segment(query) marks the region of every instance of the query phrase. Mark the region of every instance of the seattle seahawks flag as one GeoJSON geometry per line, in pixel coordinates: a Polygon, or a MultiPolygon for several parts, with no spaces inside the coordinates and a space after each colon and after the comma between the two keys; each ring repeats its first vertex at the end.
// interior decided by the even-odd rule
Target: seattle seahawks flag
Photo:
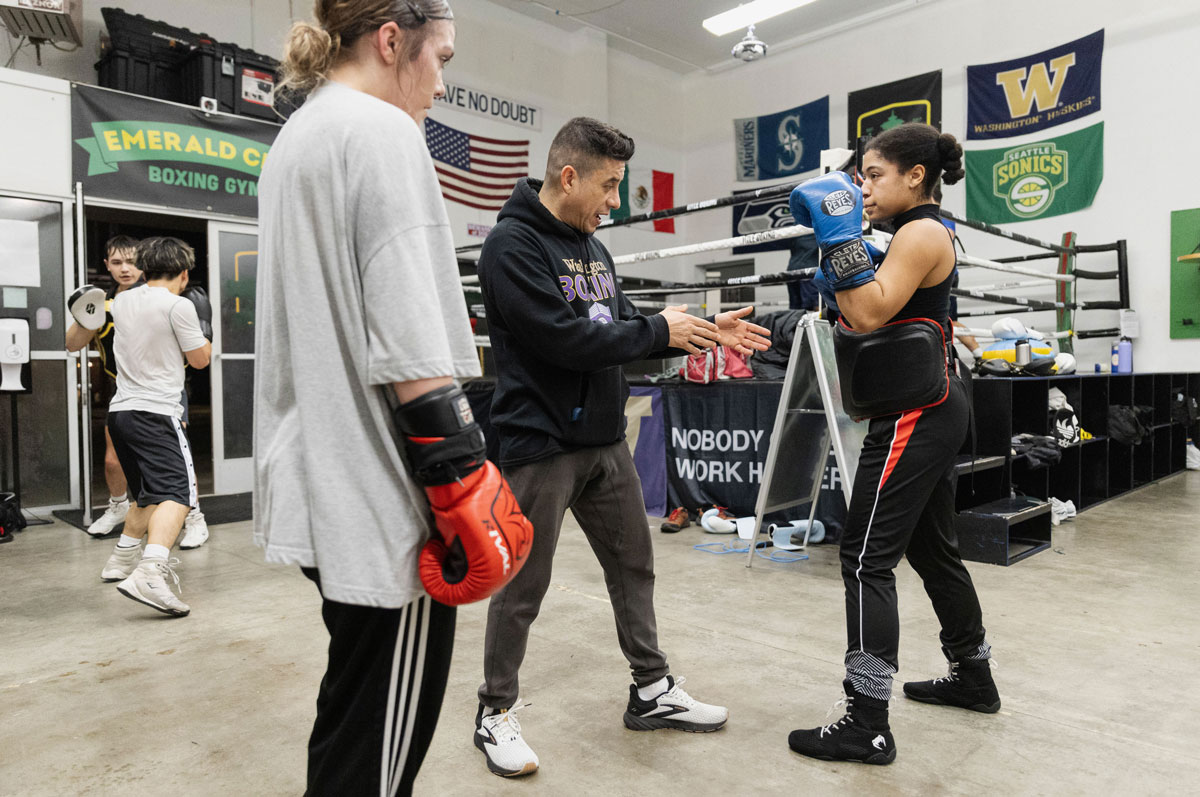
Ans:
{"type": "Polygon", "coordinates": [[[813,102],[769,115],[734,120],[736,180],[740,182],[768,180],[794,175],[819,168],[821,151],[829,148],[829,98],[826,96],[813,102]]]}

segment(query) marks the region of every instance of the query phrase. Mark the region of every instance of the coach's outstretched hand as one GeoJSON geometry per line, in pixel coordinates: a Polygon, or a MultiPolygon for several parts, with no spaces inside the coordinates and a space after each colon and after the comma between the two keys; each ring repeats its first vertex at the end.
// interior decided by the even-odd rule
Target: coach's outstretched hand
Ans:
{"type": "Polygon", "coordinates": [[[770,330],[744,320],[745,317],[753,312],[753,306],[748,306],[736,310],[724,312],[715,316],[715,322],[720,334],[718,342],[735,350],[744,355],[749,355],[756,351],[765,351],[771,347],[770,330]]]}
{"type": "Polygon", "coordinates": [[[686,313],[688,305],[684,304],[664,308],[660,314],[667,320],[670,335],[669,346],[687,351],[691,354],[700,354],[702,349],[712,348],[717,345],[720,332],[717,325],[702,318],[686,313]]]}

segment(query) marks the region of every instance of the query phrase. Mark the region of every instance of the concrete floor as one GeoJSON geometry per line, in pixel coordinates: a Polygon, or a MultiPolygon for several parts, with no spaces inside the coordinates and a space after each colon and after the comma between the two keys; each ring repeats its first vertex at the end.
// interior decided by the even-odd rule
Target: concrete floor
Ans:
{"type": "MultiPolygon", "coordinates": [[[[659,630],[674,671],[697,698],[730,706],[731,722],[718,734],[633,733],[620,724],[628,684],[598,566],[573,521],[564,531],[553,585],[534,630],[521,680],[531,707],[521,713],[526,737],[542,759],[542,771],[518,782],[492,776],[471,741],[485,612],[482,604],[461,609],[453,669],[438,731],[417,784],[418,795],[625,793],[675,795],[733,795],[797,793],[1100,794],[1195,792],[1200,774],[1200,703],[1193,688],[1200,645],[1200,522],[1200,473],[1184,473],[1094,509],[1055,530],[1053,548],[1010,568],[972,565],[996,659],[1004,708],[991,716],[895,700],[891,720],[899,751],[897,763],[883,768],[805,760],[786,749],[788,730],[820,723],[840,688],[844,619],[835,548],[816,547],[809,561],[787,565],[700,553],[690,546],[719,539],[693,528],[673,536],[657,534],[659,630]]],[[[257,795],[301,793],[308,733],[326,644],[314,588],[293,569],[267,566],[251,543],[248,522],[217,527],[205,548],[180,553],[184,598],[194,610],[188,619],[170,620],[124,598],[97,577],[112,545],[60,524],[29,529],[0,549],[0,795],[257,795]]],[[[925,678],[943,672],[934,615],[912,570],[903,564],[898,573],[902,620],[901,678],[925,678]]]]}

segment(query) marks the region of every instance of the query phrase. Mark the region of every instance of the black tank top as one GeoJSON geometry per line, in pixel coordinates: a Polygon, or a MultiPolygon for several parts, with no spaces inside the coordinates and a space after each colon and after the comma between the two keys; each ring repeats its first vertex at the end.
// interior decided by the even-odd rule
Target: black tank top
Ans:
{"type": "MultiPolygon", "coordinates": [[[[950,292],[957,269],[952,269],[951,273],[941,282],[931,287],[917,289],[909,300],[890,321],[895,321],[914,318],[927,318],[937,321],[947,333],[947,340],[952,340],[949,319],[949,306],[950,292]]],[[[942,222],[937,204],[928,203],[916,206],[894,217],[892,223],[897,233],[904,224],[915,220],[927,218],[942,222]]],[[[953,250],[953,238],[950,244],[953,250]]]]}

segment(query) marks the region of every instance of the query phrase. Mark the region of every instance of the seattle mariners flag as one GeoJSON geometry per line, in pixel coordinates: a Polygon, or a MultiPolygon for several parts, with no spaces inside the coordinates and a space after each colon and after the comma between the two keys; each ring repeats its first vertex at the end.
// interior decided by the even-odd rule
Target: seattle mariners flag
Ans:
{"type": "Polygon", "coordinates": [[[469,134],[427,118],[425,122],[425,137],[445,199],[474,208],[487,211],[499,211],[510,196],[517,180],[528,175],[529,140],[500,140],[469,134]]]}
{"type": "Polygon", "coordinates": [[[1033,55],[1007,61],[968,67],[968,139],[989,139],[1026,134],[1062,124],[1099,111],[1101,107],[1101,71],[1105,32],[1101,30],[1087,36],[1033,55]]]}
{"type": "Polygon", "coordinates": [[[737,119],[733,120],[735,141],[736,179],[740,182],[770,180],[810,171],[819,168],[820,152],[829,147],[829,97],[825,96],[818,100],[787,110],[763,116],[737,119]]]}

